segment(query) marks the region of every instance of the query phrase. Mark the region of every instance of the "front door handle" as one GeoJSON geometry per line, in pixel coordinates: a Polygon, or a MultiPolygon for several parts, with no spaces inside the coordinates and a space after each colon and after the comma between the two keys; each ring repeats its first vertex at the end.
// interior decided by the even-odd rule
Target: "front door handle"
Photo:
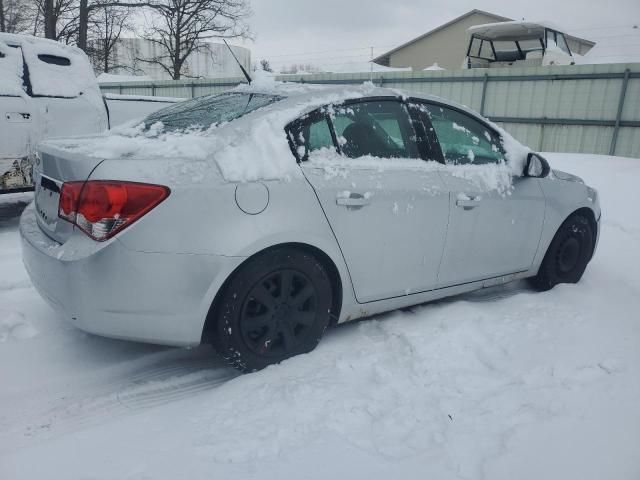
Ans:
{"type": "Polygon", "coordinates": [[[336,199],[336,204],[342,206],[360,208],[370,204],[370,196],[365,194],[365,195],[358,193],[349,193],[345,192],[338,195],[336,199]]]}
{"type": "Polygon", "coordinates": [[[464,198],[458,198],[456,202],[456,206],[464,209],[465,210],[470,210],[475,208],[480,205],[481,198],[479,197],[471,198],[468,197],[464,198]]]}

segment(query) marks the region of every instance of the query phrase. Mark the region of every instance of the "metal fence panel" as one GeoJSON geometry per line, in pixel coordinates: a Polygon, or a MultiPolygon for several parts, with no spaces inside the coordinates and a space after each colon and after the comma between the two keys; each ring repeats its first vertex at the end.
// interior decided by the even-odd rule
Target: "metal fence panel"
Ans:
{"type": "MultiPolygon", "coordinates": [[[[401,89],[409,93],[438,95],[465,105],[504,125],[515,137],[535,150],[566,152],[614,154],[640,158],[640,64],[606,64],[521,68],[481,69],[472,70],[343,74],[281,75],[276,79],[290,82],[332,84],[356,84],[369,81],[382,86],[401,89]]],[[[148,95],[189,98],[226,91],[244,80],[240,78],[230,78],[112,84],[101,84],[103,92],[136,95],[148,95]]]]}
{"type": "Polygon", "coordinates": [[[640,78],[630,78],[628,83],[622,115],[622,121],[640,121],[640,78]]]}

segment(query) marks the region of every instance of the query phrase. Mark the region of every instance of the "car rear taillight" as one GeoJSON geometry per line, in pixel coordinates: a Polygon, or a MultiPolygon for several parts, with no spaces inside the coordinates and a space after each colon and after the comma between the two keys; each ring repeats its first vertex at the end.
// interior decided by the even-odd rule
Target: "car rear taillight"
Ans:
{"type": "Polygon", "coordinates": [[[84,182],[67,182],[62,185],[59,203],[59,217],[78,226],[85,233],[96,241],[105,241],[136,221],[162,202],[170,193],[169,188],[164,186],[131,182],[96,180],[92,180],[84,182]]]}

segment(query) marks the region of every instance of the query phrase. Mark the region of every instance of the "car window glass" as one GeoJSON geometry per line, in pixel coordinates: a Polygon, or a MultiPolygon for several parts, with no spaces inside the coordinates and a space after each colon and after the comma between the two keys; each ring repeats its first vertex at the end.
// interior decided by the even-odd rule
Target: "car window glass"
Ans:
{"type": "Polygon", "coordinates": [[[316,121],[309,126],[309,136],[308,147],[309,151],[318,150],[324,148],[333,148],[333,141],[328,123],[326,119],[322,119],[321,121],[316,121]]]}
{"type": "Polygon", "coordinates": [[[292,149],[299,160],[306,161],[311,152],[326,149],[330,149],[337,154],[333,140],[325,109],[322,109],[305,116],[289,125],[287,128],[287,132],[292,149]]]}
{"type": "Polygon", "coordinates": [[[371,156],[381,158],[419,158],[416,137],[407,112],[402,104],[396,101],[378,101],[376,102],[364,102],[343,106],[334,107],[331,113],[331,118],[342,154],[350,158],[357,158],[365,156],[371,156]]]}
{"type": "Polygon", "coordinates": [[[165,131],[174,131],[194,128],[199,129],[206,129],[213,125],[232,121],[255,110],[280,100],[282,97],[266,94],[234,93],[221,94],[204,96],[180,102],[151,114],[146,118],[144,122],[147,129],[157,122],[162,122],[165,131]]]}
{"type": "Polygon", "coordinates": [[[437,105],[425,105],[433,127],[436,133],[443,155],[446,164],[460,165],[465,164],[477,164],[500,163],[504,161],[504,152],[499,137],[479,121],[466,114],[453,109],[437,105]]]}

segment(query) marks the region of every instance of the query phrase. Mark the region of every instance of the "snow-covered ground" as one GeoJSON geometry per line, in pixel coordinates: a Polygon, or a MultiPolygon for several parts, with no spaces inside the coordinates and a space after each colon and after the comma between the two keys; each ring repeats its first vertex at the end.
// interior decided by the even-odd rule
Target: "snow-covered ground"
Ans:
{"type": "Polygon", "coordinates": [[[579,285],[562,285],[545,294],[533,293],[523,281],[338,327],[328,332],[316,351],[244,377],[221,365],[207,347],[187,351],[109,340],[87,335],[58,319],[33,289],[21,264],[17,216],[30,195],[0,196],[0,479],[278,479],[377,478],[490,479],[637,480],[640,475],[640,216],[635,203],[640,177],[640,160],[579,155],[548,154],[552,166],[581,175],[601,192],[603,228],[598,252],[579,285]]]}

